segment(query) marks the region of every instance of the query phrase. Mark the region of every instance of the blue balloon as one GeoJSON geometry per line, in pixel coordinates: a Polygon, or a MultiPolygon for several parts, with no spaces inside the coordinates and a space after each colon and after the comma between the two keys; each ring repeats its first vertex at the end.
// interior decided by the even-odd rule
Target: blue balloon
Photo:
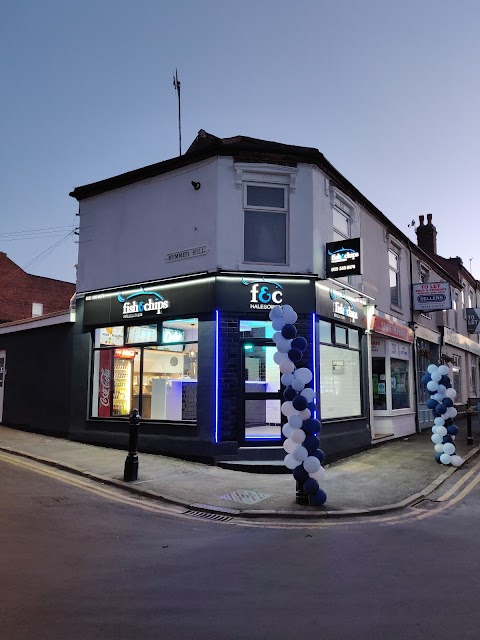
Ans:
{"type": "Polygon", "coordinates": [[[325,459],[325,453],[320,449],[319,449],[313,453],[312,456],[314,456],[318,458],[321,464],[322,464],[325,459]]]}
{"type": "Polygon", "coordinates": [[[427,399],[426,405],[428,409],[434,410],[437,405],[438,405],[438,401],[437,401],[432,398],[431,397],[428,401],[427,399]]]}
{"type": "MultiPolygon", "coordinates": [[[[293,407],[298,411],[302,411],[307,408],[308,403],[307,399],[303,396],[302,395],[298,395],[294,398],[293,403],[293,407]]],[[[447,409],[444,406],[445,410],[447,409]]]]}
{"type": "Polygon", "coordinates": [[[303,445],[307,450],[310,455],[312,455],[317,449],[319,445],[319,438],[316,436],[312,434],[313,435],[307,435],[303,443],[303,445]]]}
{"type": "Polygon", "coordinates": [[[321,428],[321,424],[319,420],[312,418],[308,418],[310,419],[305,420],[302,426],[302,428],[305,432],[307,435],[316,434],[320,432],[321,428]]]}
{"type": "Polygon", "coordinates": [[[453,407],[454,404],[452,399],[448,397],[445,397],[442,401],[442,402],[447,408],[449,407],[453,407]]]}
{"type": "Polygon", "coordinates": [[[431,376],[428,372],[424,374],[421,379],[421,382],[425,387],[430,380],[431,382],[431,376]]]}
{"type": "Polygon", "coordinates": [[[451,418],[447,418],[449,419],[445,419],[445,423],[444,426],[447,427],[453,425],[453,419],[451,418]]]}
{"type": "Polygon", "coordinates": [[[297,336],[292,342],[291,344],[292,348],[296,348],[303,352],[307,347],[308,345],[307,341],[304,337],[298,336],[297,336]]]}
{"type": "Polygon", "coordinates": [[[313,506],[321,506],[326,502],[327,498],[326,493],[321,489],[319,489],[317,493],[310,495],[309,496],[309,504],[313,506]]]}
{"type": "Polygon", "coordinates": [[[301,483],[303,486],[303,484],[309,477],[309,476],[308,472],[304,469],[303,464],[301,464],[295,468],[293,472],[293,476],[297,482],[301,483]]]}
{"type": "Polygon", "coordinates": [[[452,383],[448,380],[444,385],[447,389],[450,388],[452,388],[452,383]]]}
{"type": "Polygon", "coordinates": [[[304,482],[303,487],[304,492],[308,494],[308,495],[312,495],[318,492],[319,490],[319,484],[315,479],[311,478],[310,478],[304,482]]]}
{"type": "Polygon", "coordinates": [[[440,456],[444,454],[438,453],[436,453],[435,456],[435,461],[440,464],[442,464],[440,460],[440,456]]]}
{"type": "Polygon", "coordinates": [[[287,339],[288,340],[293,339],[297,336],[297,331],[296,327],[292,324],[285,324],[282,328],[281,333],[283,338],[287,339]]]}
{"type": "Polygon", "coordinates": [[[295,363],[299,362],[302,358],[302,351],[297,348],[293,348],[288,351],[288,357],[291,361],[295,363]]]}
{"type": "Polygon", "coordinates": [[[447,435],[443,437],[443,441],[442,444],[449,443],[453,443],[453,440],[451,436],[447,434],[447,435]]]}
{"type": "Polygon", "coordinates": [[[436,407],[434,411],[437,415],[438,416],[442,416],[447,410],[447,408],[443,403],[439,403],[436,407]]]}
{"type": "Polygon", "coordinates": [[[283,394],[284,399],[287,401],[291,401],[297,396],[297,392],[290,386],[285,389],[285,390],[283,394]]]}
{"type": "Polygon", "coordinates": [[[447,433],[452,436],[453,435],[457,435],[458,433],[458,428],[454,425],[452,424],[447,427],[447,433]]]}
{"type": "Polygon", "coordinates": [[[312,402],[307,405],[307,407],[312,413],[313,415],[313,412],[318,410],[318,408],[316,404],[312,402]]]}

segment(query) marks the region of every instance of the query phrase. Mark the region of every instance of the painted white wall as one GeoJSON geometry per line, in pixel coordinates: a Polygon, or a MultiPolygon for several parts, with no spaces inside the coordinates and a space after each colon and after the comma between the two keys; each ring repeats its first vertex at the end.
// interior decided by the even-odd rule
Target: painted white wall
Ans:
{"type": "Polygon", "coordinates": [[[146,180],[87,199],[80,201],[79,257],[77,279],[77,291],[82,292],[216,269],[216,244],[215,221],[217,209],[217,160],[214,158],[152,179],[146,180]],[[166,263],[165,258],[168,253],[206,245],[210,251],[203,256],[166,263]],[[201,188],[196,192],[191,184],[192,180],[201,183],[201,188]]]}

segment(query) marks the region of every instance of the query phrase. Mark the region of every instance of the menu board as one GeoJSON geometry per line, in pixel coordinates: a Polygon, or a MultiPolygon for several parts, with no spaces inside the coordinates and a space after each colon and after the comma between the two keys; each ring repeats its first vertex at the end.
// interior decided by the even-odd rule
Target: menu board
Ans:
{"type": "Polygon", "coordinates": [[[130,344],[135,343],[156,343],[158,336],[158,329],[156,324],[154,325],[148,325],[132,326],[127,328],[127,338],[126,342],[130,344]]]}
{"type": "Polygon", "coordinates": [[[162,342],[167,343],[184,342],[185,338],[185,334],[184,330],[180,329],[163,327],[162,332],[162,342]]]}
{"type": "Polygon", "coordinates": [[[123,346],[124,342],[124,329],[121,325],[116,327],[104,327],[97,330],[98,334],[98,346],[123,346]]]}

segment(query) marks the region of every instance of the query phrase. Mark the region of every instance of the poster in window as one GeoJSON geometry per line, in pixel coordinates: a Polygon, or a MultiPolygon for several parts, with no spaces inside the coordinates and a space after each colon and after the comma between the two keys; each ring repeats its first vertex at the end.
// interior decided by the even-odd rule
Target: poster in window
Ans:
{"type": "Polygon", "coordinates": [[[340,375],[344,374],[345,370],[345,364],[344,360],[338,360],[334,359],[333,361],[332,359],[332,370],[334,375],[340,375]]]}
{"type": "Polygon", "coordinates": [[[124,328],[121,326],[114,327],[103,327],[99,329],[99,346],[123,346],[124,342],[124,328]]]}

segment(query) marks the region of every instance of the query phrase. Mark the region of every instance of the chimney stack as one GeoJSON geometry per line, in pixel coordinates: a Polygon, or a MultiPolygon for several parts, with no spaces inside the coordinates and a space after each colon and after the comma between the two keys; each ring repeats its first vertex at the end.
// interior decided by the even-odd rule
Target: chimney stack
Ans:
{"type": "Polygon", "coordinates": [[[427,225],[424,224],[424,215],[419,215],[419,225],[416,229],[417,239],[417,243],[420,248],[428,253],[437,254],[437,241],[436,243],[437,232],[435,227],[432,222],[432,213],[427,213],[427,225]]]}

